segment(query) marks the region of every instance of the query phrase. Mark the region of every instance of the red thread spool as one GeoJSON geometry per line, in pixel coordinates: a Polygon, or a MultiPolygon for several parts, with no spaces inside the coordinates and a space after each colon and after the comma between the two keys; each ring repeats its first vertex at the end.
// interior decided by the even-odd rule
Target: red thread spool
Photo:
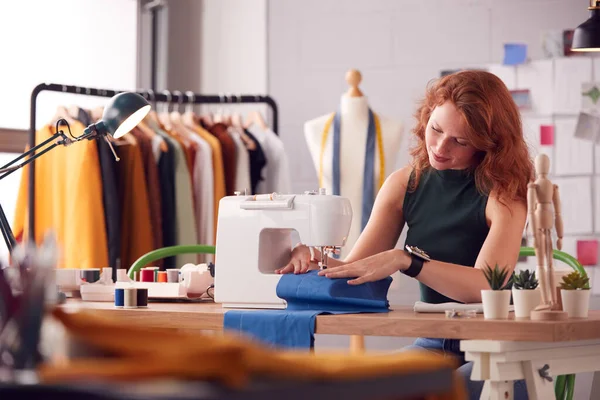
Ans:
{"type": "Polygon", "coordinates": [[[155,271],[151,269],[142,269],[141,272],[141,281],[144,282],[154,282],[155,271]]]}
{"type": "Polygon", "coordinates": [[[158,271],[157,280],[157,282],[168,282],[167,277],[167,272],[165,271],[158,271]]]}

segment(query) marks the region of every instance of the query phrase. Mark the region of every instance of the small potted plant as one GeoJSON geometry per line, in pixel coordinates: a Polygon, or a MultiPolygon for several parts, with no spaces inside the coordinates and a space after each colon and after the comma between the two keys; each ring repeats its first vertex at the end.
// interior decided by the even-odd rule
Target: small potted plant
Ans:
{"type": "Polygon", "coordinates": [[[514,305],[515,318],[520,319],[526,319],[530,317],[531,311],[541,303],[541,295],[540,291],[535,289],[538,287],[538,281],[536,278],[535,271],[531,272],[527,269],[513,273],[512,282],[512,293],[514,305]]]}
{"type": "Polygon", "coordinates": [[[562,277],[562,282],[560,283],[561,295],[563,307],[563,311],[567,312],[569,318],[587,318],[588,316],[590,298],[589,277],[582,275],[578,270],[562,277]]]}
{"type": "Polygon", "coordinates": [[[483,270],[483,272],[489,285],[490,289],[481,291],[484,315],[484,319],[508,319],[511,293],[509,289],[512,283],[510,278],[505,284],[506,279],[508,275],[508,271],[506,267],[500,269],[497,263],[493,269],[488,264],[483,270]]]}

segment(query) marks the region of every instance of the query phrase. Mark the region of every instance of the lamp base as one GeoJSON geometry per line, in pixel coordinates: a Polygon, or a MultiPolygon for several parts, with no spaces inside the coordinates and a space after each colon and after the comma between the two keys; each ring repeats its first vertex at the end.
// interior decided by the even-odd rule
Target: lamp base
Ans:
{"type": "Polygon", "coordinates": [[[530,319],[537,321],[558,321],[567,320],[568,316],[567,312],[560,310],[543,310],[535,311],[536,310],[530,312],[530,319]]]}

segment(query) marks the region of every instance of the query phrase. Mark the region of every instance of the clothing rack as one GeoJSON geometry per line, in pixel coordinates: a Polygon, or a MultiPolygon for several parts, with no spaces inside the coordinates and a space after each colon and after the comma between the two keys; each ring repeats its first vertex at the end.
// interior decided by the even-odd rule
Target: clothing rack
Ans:
{"type": "MultiPolygon", "coordinates": [[[[272,127],[274,132],[278,134],[278,111],[276,102],[270,96],[258,95],[231,95],[227,96],[184,93],[180,91],[166,91],[155,93],[151,90],[138,90],[137,93],[145,97],[151,103],[157,102],[183,105],[190,104],[230,104],[267,103],[272,109],[272,127]]],[[[35,146],[36,126],[36,112],[37,96],[44,91],[60,92],[74,94],[109,98],[123,91],[111,89],[101,89],[59,84],[39,84],[33,89],[31,97],[30,112],[29,146],[35,146]]],[[[34,241],[35,235],[35,160],[29,164],[28,185],[28,230],[30,239],[34,241]]],[[[2,210],[0,205],[0,213],[4,214],[2,210]]]]}

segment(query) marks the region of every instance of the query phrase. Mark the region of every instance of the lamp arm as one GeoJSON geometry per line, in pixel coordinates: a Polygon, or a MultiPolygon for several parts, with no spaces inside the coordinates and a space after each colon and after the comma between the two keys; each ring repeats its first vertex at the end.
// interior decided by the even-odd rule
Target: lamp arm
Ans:
{"type": "Polygon", "coordinates": [[[35,146],[7,164],[0,168],[0,180],[28,164],[35,159],[41,156],[59,145],[66,145],[71,142],[62,131],[59,131],[43,142],[35,146]],[[42,148],[52,141],[56,141],[52,145],[47,147],[42,151],[34,155],[34,153],[42,148]],[[30,155],[33,155],[14,167],[14,163],[30,155]]]}

